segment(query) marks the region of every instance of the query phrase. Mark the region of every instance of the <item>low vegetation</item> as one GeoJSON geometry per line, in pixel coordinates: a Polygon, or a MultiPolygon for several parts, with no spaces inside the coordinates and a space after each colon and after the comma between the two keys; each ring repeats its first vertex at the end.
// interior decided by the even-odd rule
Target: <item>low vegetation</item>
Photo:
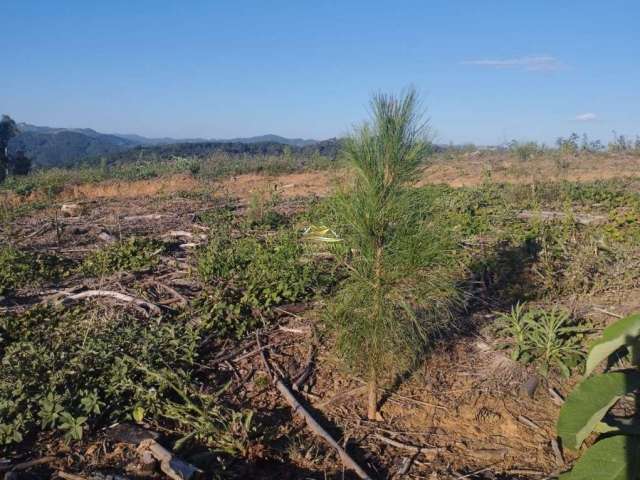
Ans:
{"type": "Polygon", "coordinates": [[[0,456],[23,459],[54,455],[56,468],[42,470],[42,478],[63,468],[88,477],[101,470],[120,471],[133,460],[110,436],[114,422],[159,432],[161,444],[216,478],[256,478],[261,475],[342,478],[341,458],[297,422],[272,383],[279,381],[329,430],[359,463],[382,478],[396,476],[404,467],[396,459],[416,455],[408,470],[414,474],[477,478],[485,472],[499,478],[539,478],[566,472],[566,478],[611,478],[612,468],[596,477],[602,458],[632,479],[636,438],[637,315],[610,323],[616,312],[632,311],[640,282],[640,197],[636,177],[577,182],[562,174],[502,181],[505,171],[554,164],[552,158],[568,159],[569,171],[590,158],[624,158],[572,136],[564,153],[528,144],[513,144],[510,152],[479,152],[471,146],[454,153],[434,153],[424,138],[413,92],[403,97],[376,96],[371,119],[345,145],[341,183],[325,198],[299,198],[267,181],[235,193],[226,190],[235,180],[220,181],[215,189],[163,194],[148,198],[86,200],[77,217],[60,217],[59,193],[74,184],[184,178],[196,183],[248,171],[272,174],[313,168],[292,151],[272,157],[230,157],[174,159],[36,172],[4,182],[0,234],[0,456]],[[437,173],[480,162],[474,182],[447,185],[437,173]],[[520,387],[533,373],[543,381],[530,398],[519,395],[520,387]],[[553,453],[557,433],[563,455],[553,453]],[[117,294],[84,296],[88,292],[117,294]]]}
{"type": "Polygon", "coordinates": [[[158,262],[158,256],[165,251],[167,247],[163,242],[156,240],[131,237],[127,239],[113,244],[100,250],[93,252],[85,257],[80,268],[83,273],[89,276],[103,276],[118,272],[137,272],[151,267],[158,262]]]}

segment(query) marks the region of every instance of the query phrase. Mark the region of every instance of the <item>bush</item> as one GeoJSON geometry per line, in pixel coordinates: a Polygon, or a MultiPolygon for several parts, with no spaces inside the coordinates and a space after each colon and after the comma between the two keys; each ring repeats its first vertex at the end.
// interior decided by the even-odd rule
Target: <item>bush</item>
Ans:
{"type": "Polygon", "coordinates": [[[87,430],[94,430],[117,421],[130,420],[158,422],[179,434],[190,433],[206,444],[228,450],[241,449],[241,438],[236,438],[234,432],[242,430],[243,415],[223,407],[215,391],[220,385],[201,386],[194,375],[194,361],[198,358],[199,332],[186,321],[175,320],[168,324],[160,324],[109,311],[91,312],[83,309],[63,310],[48,306],[38,306],[21,315],[12,315],[0,317],[0,444],[17,443],[41,431],[52,431],[70,441],[80,439],[87,430]]]}
{"type": "Polygon", "coordinates": [[[332,280],[322,275],[312,262],[304,258],[304,248],[297,235],[286,231],[280,231],[262,241],[252,237],[233,239],[224,234],[213,237],[205,248],[200,251],[198,257],[198,271],[200,276],[209,286],[209,292],[201,298],[198,304],[199,310],[209,329],[215,330],[220,336],[231,335],[239,337],[257,324],[254,313],[267,316],[273,307],[287,303],[299,302],[312,297],[318,289],[327,286],[332,280]]]}
{"type": "Polygon", "coordinates": [[[106,247],[103,249],[90,253],[84,260],[81,266],[82,272],[87,275],[100,276],[122,271],[132,271],[132,272],[144,270],[156,264],[158,260],[158,254],[164,251],[165,245],[161,242],[154,240],[133,237],[106,247]]]}
{"type": "Polygon", "coordinates": [[[33,254],[26,252],[8,246],[0,247],[0,295],[12,290],[30,285],[34,285],[45,280],[54,280],[68,273],[68,263],[55,256],[41,253],[33,254]]]}

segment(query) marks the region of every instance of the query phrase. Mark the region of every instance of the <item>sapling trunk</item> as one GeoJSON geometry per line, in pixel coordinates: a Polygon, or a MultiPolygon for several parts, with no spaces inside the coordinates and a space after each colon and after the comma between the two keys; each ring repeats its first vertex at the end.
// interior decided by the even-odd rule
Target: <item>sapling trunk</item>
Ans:
{"type": "Polygon", "coordinates": [[[368,402],[367,419],[374,421],[378,419],[378,387],[377,376],[373,376],[373,377],[369,379],[368,386],[368,402]]]}

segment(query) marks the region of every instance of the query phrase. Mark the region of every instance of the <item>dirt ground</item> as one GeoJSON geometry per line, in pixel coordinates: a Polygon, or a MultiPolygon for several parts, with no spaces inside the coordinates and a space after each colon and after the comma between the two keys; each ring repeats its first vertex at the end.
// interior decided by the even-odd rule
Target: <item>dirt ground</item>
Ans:
{"type": "MultiPolygon", "coordinates": [[[[453,159],[435,158],[431,164],[424,169],[419,185],[430,183],[444,183],[454,187],[478,185],[489,178],[494,182],[517,183],[527,183],[562,180],[575,181],[589,181],[640,176],[640,157],[613,154],[603,155],[582,155],[578,157],[564,159],[565,164],[560,168],[552,158],[536,159],[534,169],[531,163],[521,162],[508,155],[491,152],[483,152],[478,155],[471,154],[461,155],[453,159]]],[[[167,195],[178,192],[211,191],[218,196],[228,196],[247,200],[254,192],[277,191],[282,198],[326,196],[335,184],[347,173],[343,170],[325,170],[285,174],[277,176],[257,174],[247,174],[226,178],[219,181],[205,181],[186,175],[177,175],[130,182],[108,181],[104,182],[69,186],[58,195],[57,200],[87,200],[95,198],[113,198],[128,199],[148,196],[167,195]]],[[[4,199],[8,202],[20,202],[25,200],[14,196],[4,199]]],[[[34,193],[28,200],[41,200],[42,194],[34,193]]]]}

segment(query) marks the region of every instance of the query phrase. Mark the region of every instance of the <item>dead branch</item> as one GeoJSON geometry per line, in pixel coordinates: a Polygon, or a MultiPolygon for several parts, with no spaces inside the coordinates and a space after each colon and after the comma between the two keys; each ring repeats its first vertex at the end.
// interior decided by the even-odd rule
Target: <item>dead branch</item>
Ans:
{"type": "Polygon", "coordinates": [[[159,315],[161,314],[161,309],[156,305],[141,299],[124,294],[119,292],[106,290],[89,290],[75,294],[70,295],[61,300],[60,303],[64,304],[87,298],[96,297],[108,297],[112,298],[141,307],[145,308],[149,311],[159,315]]]}
{"type": "Polygon", "coordinates": [[[160,462],[160,468],[165,474],[173,480],[189,480],[203,474],[202,470],[176,457],[168,450],[151,438],[143,441],[139,444],[138,451],[142,453],[146,451],[150,452],[152,456],[160,462]]]}
{"type": "Polygon", "coordinates": [[[528,418],[520,414],[517,418],[518,421],[524,425],[530,428],[535,430],[539,430],[540,428],[541,427],[528,418]]]}
{"type": "Polygon", "coordinates": [[[125,217],[121,220],[128,222],[140,221],[149,220],[160,220],[160,219],[168,217],[168,215],[159,214],[154,214],[141,215],[127,216],[125,217]]]}
{"type": "Polygon", "coordinates": [[[599,307],[594,306],[593,309],[593,310],[610,316],[616,318],[620,319],[624,317],[623,316],[618,314],[599,307]]]}
{"type": "Polygon", "coordinates": [[[558,442],[555,438],[551,438],[551,445],[556,461],[556,463],[560,466],[564,466],[565,462],[563,455],[558,442]]]}
{"type": "Polygon", "coordinates": [[[562,406],[564,403],[564,398],[559,394],[555,388],[549,386],[548,390],[553,402],[558,406],[562,406]]]}
{"type": "Polygon", "coordinates": [[[310,376],[313,371],[315,351],[315,347],[311,344],[308,351],[307,358],[305,366],[292,385],[292,389],[295,391],[299,391],[310,376]]]}
{"type": "Polygon", "coordinates": [[[260,350],[261,357],[266,370],[273,380],[275,386],[292,408],[294,414],[297,413],[304,418],[309,428],[316,434],[321,437],[338,452],[343,464],[348,468],[352,469],[361,479],[370,480],[371,478],[355,461],[333,438],[313,417],[299,402],[289,388],[283,383],[278,374],[274,374],[268,363],[260,342],[259,336],[256,331],[256,341],[260,350]]]}
{"type": "Polygon", "coordinates": [[[389,445],[415,453],[420,454],[434,454],[444,450],[439,447],[421,447],[413,445],[406,444],[392,439],[382,435],[376,432],[375,436],[380,440],[389,445]]]}
{"type": "Polygon", "coordinates": [[[50,463],[56,460],[58,458],[54,456],[46,456],[40,458],[20,463],[13,465],[0,466],[0,472],[7,471],[23,471],[35,466],[50,463]]]}
{"type": "Polygon", "coordinates": [[[56,472],[56,476],[63,479],[68,480],[87,480],[87,478],[82,476],[70,473],[61,470],[56,472]]]}
{"type": "Polygon", "coordinates": [[[165,284],[158,281],[153,281],[149,282],[163,289],[174,297],[182,306],[186,306],[188,304],[188,300],[182,295],[173,288],[165,284]]]}
{"type": "Polygon", "coordinates": [[[44,233],[49,230],[53,228],[54,226],[52,222],[46,222],[43,226],[31,233],[25,237],[24,236],[24,240],[32,238],[44,233]]]}
{"type": "Polygon", "coordinates": [[[323,408],[334,402],[347,398],[354,395],[359,395],[363,393],[366,389],[366,385],[362,385],[346,391],[339,393],[332,397],[316,405],[315,404],[315,408],[323,408]]]}
{"type": "Polygon", "coordinates": [[[278,326],[279,330],[283,331],[283,332],[299,334],[306,334],[310,333],[311,330],[307,328],[308,329],[290,328],[292,327],[278,326]]]}

